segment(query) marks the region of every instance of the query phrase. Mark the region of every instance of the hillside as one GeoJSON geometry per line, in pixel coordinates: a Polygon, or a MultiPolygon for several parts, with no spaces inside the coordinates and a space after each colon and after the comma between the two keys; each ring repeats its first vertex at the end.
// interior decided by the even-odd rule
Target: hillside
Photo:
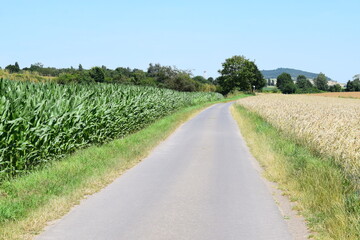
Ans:
{"type": "MultiPolygon", "coordinates": [[[[314,79],[318,74],[319,73],[313,73],[295,69],[287,68],[278,68],[274,70],[263,70],[261,71],[265,79],[271,78],[269,79],[277,78],[280,74],[284,72],[289,73],[292,77],[293,78],[297,78],[297,76],[302,75],[303,75],[310,79],[314,79]]],[[[331,80],[331,78],[328,78],[328,80],[331,80]]]]}

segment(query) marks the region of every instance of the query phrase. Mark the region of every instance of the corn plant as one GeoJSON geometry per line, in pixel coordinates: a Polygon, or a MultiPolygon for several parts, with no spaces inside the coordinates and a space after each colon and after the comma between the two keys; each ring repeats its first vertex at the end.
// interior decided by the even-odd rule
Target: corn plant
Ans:
{"type": "Polygon", "coordinates": [[[100,144],[136,131],[156,120],[181,108],[213,100],[221,99],[222,95],[215,93],[192,93],[178,92],[171,90],[140,86],[130,86],[110,84],[70,85],[58,85],[54,83],[35,83],[0,80],[0,180],[29,171],[40,165],[58,159],[75,150],[93,144],[100,144]]]}

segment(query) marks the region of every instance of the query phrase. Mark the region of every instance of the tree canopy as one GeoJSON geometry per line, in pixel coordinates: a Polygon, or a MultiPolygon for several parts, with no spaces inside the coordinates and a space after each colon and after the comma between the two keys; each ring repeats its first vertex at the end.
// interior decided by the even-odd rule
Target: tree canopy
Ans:
{"type": "Polygon", "coordinates": [[[85,84],[90,84],[95,82],[124,84],[153,86],[163,88],[167,88],[182,91],[196,91],[213,92],[217,91],[216,82],[212,77],[207,79],[201,76],[193,76],[190,70],[181,70],[175,67],[167,66],[163,66],[159,64],[150,64],[146,72],[140,69],[132,69],[128,67],[118,67],[114,69],[110,69],[103,65],[101,67],[97,66],[90,69],[85,69],[80,63],[77,68],[72,67],[68,68],[62,68],[46,67],[41,63],[33,63],[30,67],[26,67],[21,70],[18,63],[16,61],[15,65],[8,65],[5,70],[10,74],[19,72],[21,76],[24,72],[28,72],[31,74],[24,74],[27,80],[29,75],[30,75],[34,81],[41,81],[37,78],[48,77],[50,78],[43,78],[43,80],[55,81],[60,84],[76,83],[85,84]]]}
{"type": "Polygon", "coordinates": [[[313,84],[310,82],[311,81],[307,79],[306,76],[303,75],[299,75],[297,78],[296,82],[296,86],[301,89],[308,89],[313,87],[313,84]]]}
{"type": "Polygon", "coordinates": [[[233,56],[233,57],[226,59],[222,65],[223,69],[219,70],[220,76],[217,81],[221,88],[222,93],[227,94],[233,90],[248,91],[252,91],[254,87],[256,89],[261,89],[266,85],[266,81],[263,77],[261,73],[258,69],[255,63],[247,59],[243,56],[233,56]]]}
{"type": "Polygon", "coordinates": [[[105,73],[103,68],[98,67],[94,67],[92,68],[91,68],[89,73],[92,79],[94,79],[95,82],[104,82],[105,80],[105,73]]]}
{"type": "Polygon", "coordinates": [[[283,93],[288,94],[295,93],[296,89],[295,83],[294,82],[290,74],[284,72],[277,77],[277,81],[276,85],[280,90],[283,93]]]}
{"type": "Polygon", "coordinates": [[[330,92],[341,92],[342,91],[342,87],[338,84],[337,84],[330,86],[329,89],[330,92]]]}
{"type": "Polygon", "coordinates": [[[314,80],[314,85],[320,90],[327,91],[328,89],[328,81],[326,76],[324,75],[326,74],[320,73],[314,80]]]}
{"type": "Polygon", "coordinates": [[[21,69],[20,68],[18,63],[16,61],[14,65],[11,65],[11,64],[5,67],[5,69],[9,71],[11,73],[15,73],[20,72],[21,69]]]}
{"type": "Polygon", "coordinates": [[[357,78],[352,81],[349,80],[346,85],[346,91],[360,91],[360,79],[358,78],[357,78]]]}

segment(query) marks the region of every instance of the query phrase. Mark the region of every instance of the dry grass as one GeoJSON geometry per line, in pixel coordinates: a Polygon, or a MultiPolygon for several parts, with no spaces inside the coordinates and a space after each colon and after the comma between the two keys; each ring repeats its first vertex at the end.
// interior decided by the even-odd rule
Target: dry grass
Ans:
{"type": "Polygon", "coordinates": [[[248,109],[257,113],[277,128],[290,135],[313,150],[325,156],[334,158],[337,163],[344,168],[346,173],[358,184],[360,183],[360,102],[356,99],[328,98],[319,96],[297,95],[260,95],[262,96],[251,97],[239,100],[238,103],[248,109]]]}
{"type": "Polygon", "coordinates": [[[360,92],[325,92],[327,93],[323,93],[311,94],[311,96],[319,96],[332,97],[349,98],[359,98],[360,100],[360,92]]]}
{"type": "Polygon", "coordinates": [[[49,82],[54,81],[55,77],[45,77],[40,75],[36,72],[23,71],[20,73],[9,73],[8,71],[1,69],[0,70],[0,78],[2,78],[10,80],[24,81],[37,82],[49,82]]]}

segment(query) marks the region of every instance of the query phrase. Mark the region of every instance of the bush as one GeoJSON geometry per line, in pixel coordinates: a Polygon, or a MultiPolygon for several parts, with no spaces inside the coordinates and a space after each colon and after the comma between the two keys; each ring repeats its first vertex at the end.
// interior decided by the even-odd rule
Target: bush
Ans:
{"type": "Polygon", "coordinates": [[[89,72],[90,76],[95,82],[99,82],[100,83],[105,81],[105,74],[103,69],[99,67],[94,67],[92,68],[91,68],[89,72]]]}
{"type": "Polygon", "coordinates": [[[290,94],[295,93],[296,89],[296,87],[293,81],[291,79],[291,82],[282,83],[284,84],[281,87],[281,92],[285,94],[290,94]]]}

